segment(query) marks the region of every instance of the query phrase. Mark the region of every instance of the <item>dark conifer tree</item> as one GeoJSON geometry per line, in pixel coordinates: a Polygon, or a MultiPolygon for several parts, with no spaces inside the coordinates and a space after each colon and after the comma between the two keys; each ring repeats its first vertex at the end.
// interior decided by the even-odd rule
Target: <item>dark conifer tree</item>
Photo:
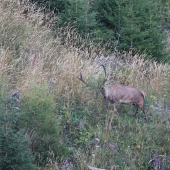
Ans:
{"type": "Polygon", "coordinates": [[[29,139],[25,137],[25,131],[18,126],[18,120],[21,114],[21,112],[19,108],[15,106],[15,101],[14,99],[9,97],[5,94],[1,94],[0,97],[0,143],[1,149],[0,156],[1,160],[0,165],[0,169],[7,170],[31,170],[35,169],[35,168],[32,163],[34,159],[32,154],[28,149],[29,143],[29,139]]]}
{"type": "Polygon", "coordinates": [[[114,44],[115,40],[118,40],[118,50],[124,50],[128,51],[131,47],[137,49],[141,53],[146,53],[154,58],[158,61],[164,60],[168,60],[165,50],[165,42],[164,44],[165,36],[163,30],[160,26],[162,21],[159,8],[160,4],[152,0],[99,0],[95,0],[95,4],[94,9],[97,13],[97,20],[100,24],[100,28],[102,31],[103,41],[107,42],[111,41],[110,48],[114,49],[114,44]]]}

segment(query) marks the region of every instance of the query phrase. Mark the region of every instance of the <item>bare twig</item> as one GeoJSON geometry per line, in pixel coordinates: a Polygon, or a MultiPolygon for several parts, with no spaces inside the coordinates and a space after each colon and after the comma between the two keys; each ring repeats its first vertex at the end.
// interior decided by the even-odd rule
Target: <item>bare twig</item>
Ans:
{"type": "Polygon", "coordinates": [[[149,162],[150,163],[152,163],[152,166],[154,170],[163,170],[163,169],[166,165],[167,158],[170,159],[166,156],[166,152],[164,155],[158,155],[158,151],[156,148],[154,155],[153,153],[151,150],[150,156],[150,158],[152,158],[149,162]],[[159,157],[163,157],[162,161],[160,161],[159,157]],[[153,158],[151,156],[153,154],[153,158]]]}

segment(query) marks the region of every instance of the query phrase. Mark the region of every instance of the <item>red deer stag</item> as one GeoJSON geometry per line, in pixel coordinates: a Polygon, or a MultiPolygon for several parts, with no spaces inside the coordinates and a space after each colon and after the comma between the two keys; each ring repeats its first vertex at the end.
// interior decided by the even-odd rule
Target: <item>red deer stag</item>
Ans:
{"type": "MultiPolygon", "coordinates": [[[[103,87],[101,89],[101,93],[103,94],[104,98],[112,102],[113,103],[130,104],[135,105],[137,109],[136,110],[134,117],[135,117],[138,112],[139,107],[143,112],[145,115],[146,122],[148,122],[148,121],[144,106],[144,99],[146,95],[146,93],[141,90],[137,88],[134,88],[129,86],[125,86],[120,84],[108,85],[104,85],[107,80],[106,70],[105,66],[104,57],[102,60],[98,60],[98,63],[103,67],[105,75],[105,79],[103,83],[103,87]]],[[[86,88],[88,86],[90,86],[83,80],[82,75],[80,72],[80,77],[77,78],[85,84],[86,84],[86,88]]]]}

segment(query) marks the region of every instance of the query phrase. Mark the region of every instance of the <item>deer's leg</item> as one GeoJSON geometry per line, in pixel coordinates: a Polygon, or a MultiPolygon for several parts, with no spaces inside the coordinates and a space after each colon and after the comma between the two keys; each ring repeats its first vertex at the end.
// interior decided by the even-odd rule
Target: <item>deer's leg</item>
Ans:
{"type": "Polygon", "coordinates": [[[139,112],[138,111],[139,106],[137,104],[136,107],[137,108],[135,113],[134,116],[135,117],[137,116],[135,115],[139,112]]]}
{"type": "Polygon", "coordinates": [[[146,122],[148,122],[147,116],[145,110],[145,108],[143,106],[141,109],[145,115],[146,122]]]}
{"type": "Polygon", "coordinates": [[[107,101],[108,100],[104,99],[102,101],[102,108],[105,108],[107,105],[107,101]]]}
{"type": "Polygon", "coordinates": [[[144,104],[144,100],[142,100],[139,102],[139,106],[141,110],[142,110],[145,116],[146,122],[148,122],[147,116],[145,111],[144,104]]]}

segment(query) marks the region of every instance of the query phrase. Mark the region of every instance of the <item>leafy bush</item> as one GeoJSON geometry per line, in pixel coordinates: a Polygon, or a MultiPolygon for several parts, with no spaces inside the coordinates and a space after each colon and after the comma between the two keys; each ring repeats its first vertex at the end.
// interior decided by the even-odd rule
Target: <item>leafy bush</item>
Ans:
{"type": "Polygon", "coordinates": [[[46,159],[49,155],[49,151],[53,151],[55,157],[62,156],[63,156],[67,153],[66,150],[64,143],[61,142],[59,136],[59,121],[60,119],[55,112],[57,112],[57,110],[55,110],[55,102],[53,96],[54,95],[48,94],[46,83],[40,86],[33,84],[32,84],[30,88],[24,95],[21,106],[23,112],[20,118],[20,125],[27,130],[27,136],[30,138],[31,142],[30,149],[33,153],[35,155],[36,159],[39,163],[39,164],[44,165],[46,161],[46,159]]]}

